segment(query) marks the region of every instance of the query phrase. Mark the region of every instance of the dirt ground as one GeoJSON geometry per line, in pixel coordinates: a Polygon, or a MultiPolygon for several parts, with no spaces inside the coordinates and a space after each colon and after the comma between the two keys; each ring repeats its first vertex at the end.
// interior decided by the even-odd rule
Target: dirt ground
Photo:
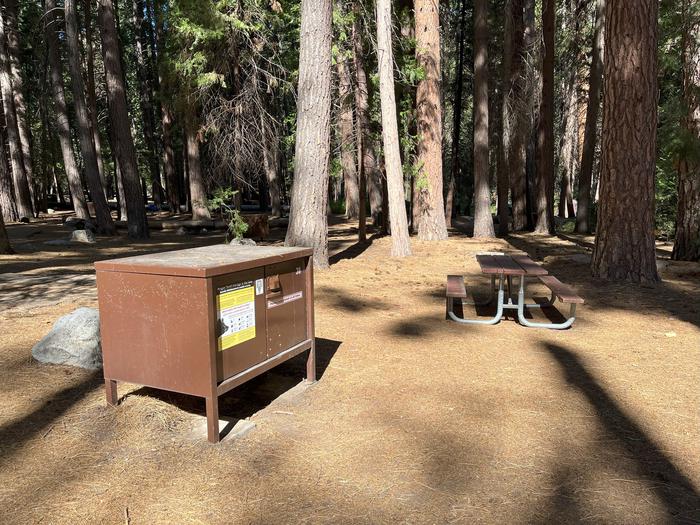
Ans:
{"type": "Polygon", "coordinates": [[[316,328],[320,380],[312,385],[299,384],[305,363],[298,357],[221,398],[221,414],[231,420],[250,418],[256,427],[244,436],[210,446],[201,431],[203,400],[120,384],[121,405],[106,407],[100,374],[33,362],[29,351],[59,317],[79,306],[97,306],[92,261],[109,257],[222,242],[219,234],[185,237],[157,232],[150,241],[129,246],[124,239],[99,239],[97,246],[46,246],[43,241],[67,236],[58,222],[10,226],[9,232],[18,254],[0,259],[0,523],[254,523],[700,523],[700,264],[667,261],[669,246],[659,246],[662,283],[646,287],[607,283],[590,278],[588,239],[547,238],[526,234],[480,243],[454,231],[448,241],[429,243],[413,241],[414,256],[401,260],[389,258],[390,238],[375,237],[365,246],[355,245],[351,226],[335,220],[331,231],[332,269],[316,272],[316,328]],[[485,289],[473,254],[485,250],[525,250],[587,299],[572,329],[563,331],[527,329],[509,318],[494,326],[463,326],[444,320],[445,274],[467,273],[468,284],[485,289]]]}

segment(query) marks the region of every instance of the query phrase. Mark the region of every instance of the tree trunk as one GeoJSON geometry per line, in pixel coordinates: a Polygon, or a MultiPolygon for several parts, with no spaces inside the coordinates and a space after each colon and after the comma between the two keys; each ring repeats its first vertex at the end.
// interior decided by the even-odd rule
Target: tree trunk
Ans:
{"type": "Polygon", "coordinates": [[[189,179],[189,187],[191,198],[192,216],[192,220],[210,219],[211,215],[208,207],[208,203],[202,174],[198,133],[198,128],[192,116],[188,120],[186,132],[186,144],[187,160],[189,179]]]}
{"type": "Polygon", "coordinates": [[[658,2],[654,0],[641,0],[631,3],[620,0],[609,0],[606,9],[607,30],[605,36],[605,85],[603,91],[603,119],[600,200],[592,268],[594,276],[606,279],[639,282],[653,282],[658,280],[655,257],[654,216],[657,113],[657,48],[658,2]]]}
{"type": "MultiPolygon", "coordinates": [[[[3,143],[0,149],[0,213],[6,222],[12,222],[17,221],[19,217],[13,196],[12,179],[4,149],[3,143]]],[[[3,136],[0,133],[0,138],[3,136]]]]}
{"type": "Polygon", "coordinates": [[[418,134],[417,155],[419,168],[416,199],[414,204],[417,208],[415,229],[420,240],[440,240],[448,238],[444,211],[442,157],[442,115],[440,30],[439,3],[432,0],[414,0],[416,45],[416,60],[424,72],[423,78],[418,82],[416,94],[416,107],[418,134]]]}
{"type": "MultiPolygon", "coordinates": [[[[273,131],[264,136],[263,157],[265,176],[270,199],[271,215],[277,217],[282,217],[282,200],[280,179],[278,175],[278,146],[279,138],[274,130],[273,131]]],[[[261,121],[262,129],[265,130],[264,123],[265,118],[261,112],[261,121]]]]}
{"type": "Polygon", "coordinates": [[[474,184],[475,188],[474,207],[474,238],[495,237],[493,222],[490,207],[489,144],[489,134],[488,54],[488,0],[474,0],[474,184]]]}
{"type": "Polygon", "coordinates": [[[606,0],[597,0],[595,27],[592,46],[587,109],[579,179],[577,211],[576,218],[576,233],[585,234],[590,233],[591,185],[595,156],[597,135],[598,117],[603,70],[605,21],[606,17],[606,0]]]}
{"type": "Polygon", "coordinates": [[[508,195],[510,183],[511,153],[514,136],[517,131],[516,126],[517,104],[519,100],[515,97],[518,91],[520,71],[517,57],[515,56],[518,37],[522,42],[522,0],[507,0],[505,8],[505,13],[503,47],[502,80],[501,129],[501,140],[498,146],[498,162],[497,185],[499,225],[498,234],[502,236],[507,235],[509,227],[509,218],[508,195]],[[520,36],[516,35],[516,30],[520,30],[520,36]],[[515,19],[520,16],[520,23],[515,19]]]}
{"type": "Polygon", "coordinates": [[[128,113],[124,80],[113,5],[112,0],[99,0],[98,9],[98,19],[101,32],[103,60],[104,64],[107,96],[110,116],[110,124],[113,130],[114,140],[113,146],[115,155],[118,159],[119,167],[121,172],[127,211],[128,231],[129,237],[133,239],[140,239],[149,237],[145,208],[142,198],[142,192],[134,144],[130,128],[130,121],[128,113]]]}
{"type": "Polygon", "coordinates": [[[62,66],[60,56],[58,36],[57,32],[59,25],[55,0],[46,0],[45,4],[46,12],[46,25],[45,29],[48,48],[48,57],[53,95],[55,120],[64,167],[75,212],[78,217],[85,219],[90,218],[75,157],[72,149],[70,125],[64,91],[62,66]]]}
{"type": "Polygon", "coordinates": [[[372,145],[369,127],[369,107],[367,87],[367,80],[364,65],[362,34],[360,30],[360,7],[358,2],[353,2],[353,9],[354,14],[351,33],[354,69],[356,74],[355,93],[357,148],[358,183],[359,187],[358,242],[366,242],[367,176],[374,167],[374,150],[372,145]],[[369,147],[369,160],[366,151],[369,147]]]}
{"type": "MultiPolygon", "coordinates": [[[[18,131],[21,147],[23,164],[27,179],[31,198],[35,212],[38,212],[38,198],[35,194],[35,184],[31,151],[31,137],[30,130],[27,120],[23,78],[21,70],[21,51],[19,39],[18,18],[18,9],[17,0],[9,0],[5,1],[6,8],[5,19],[7,34],[7,46],[9,54],[10,69],[18,131]]],[[[2,13],[0,13],[0,20],[4,19],[2,13]]]]}
{"type": "Polygon", "coordinates": [[[142,118],[144,140],[146,144],[148,162],[150,171],[153,201],[159,208],[163,201],[163,190],[160,180],[160,170],[158,158],[158,149],[154,130],[155,126],[153,107],[153,91],[150,83],[146,64],[144,47],[143,0],[132,0],[136,59],[136,74],[137,82],[141,95],[139,99],[142,118]]]}
{"type": "Polygon", "coordinates": [[[87,101],[99,173],[102,186],[106,197],[110,196],[110,188],[105,171],[104,163],[102,155],[102,143],[99,131],[94,65],[94,48],[91,11],[92,7],[92,0],[84,0],[85,34],[86,45],[85,50],[86,59],[87,87],[87,101]]]}
{"type": "Polygon", "coordinates": [[[672,256],[673,260],[683,260],[696,261],[700,260],[700,160],[696,154],[700,149],[700,20],[689,13],[691,6],[690,0],[683,0],[683,17],[685,25],[682,42],[683,76],[683,93],[687,112],[682,123],[693,146],[684,150],[695,154],[685,154],[685,158],[680,159],[678,173],[678,198],[675,241],[672,256]]]}
{"type": "Polygon", "coordinates": [[[554,233],[553,216],[554,156],[554,72],[555,0],[543,0],[542,17],[543,36],[542,85],[542,96],[540,104],[540,113],[537,136],[537,175],[535,201],[536,214],[535,227],[535,233],[554,233]]]}
{"type": "Polygon", "coordinates": [[[563,95],[559,153],[557,157],[557,166],[556,173],[561,173],[558,209],[559,218],[574,217],[574,213],[572,193],[572,181],[577,168],[579,135],[577,77],[578,63],[575,59],[579,54],[579,36],[580,32],[579,13],[577,8],[578,0],[568,0],[567,5],[567,15],[571,25],[564,25],[561,30],[573,32],[570,45],[566,52],[568,56],[575,57],[573,61],[567,61],[567,67],[566,78],[562,83],[561,91],[563,95]]]}
{"type": "Polygon", "coordinates": [[[19,216],[28,218],[33,216],[32,199],[27,174],[25,170],[21,142],[18,127],[8,51],[6,41],[4,17],[0,9],[0,85],[6,124],[7,139],[9,146],[15,200],[19,216]]]}
{"type": "MultiPolygon", "coordinates": [[[[353,35],[355,69],[356,73],[356,102],[358,125],[358,134],[361,138],[361,175],[365,181],[365,189],[360,184],[360,192],[365,190],[369,198],[370,212],[374,226],[380,226],[383,211],[382,174],[377,165],[376,146],[370,123],[369,94],[370,85],[367,78],[364,60],[365,55],[362,34],[358,28],[353,35]]],[[[354,7],[356,12],[355,19],[359,17],[360,6],[357,2],[354,7]]]]}
{"type": "Polygon", "coordinates": [[[297,104],[297,125],[294,178],[291,196],[289,225],[285,241],[287,246],[305,246],[314,248],[314,266],[321,268],[328,268],[327,208],[330,149],[332,10],[332,0],[301,0],[301,18],[298,95],[297,104]]]}
{"type": "Polygon", "coordinates": [[[526,193],[525,167],[526,163],[526,148],[529,119],[526,109],[529,103],[528,88],[524,70],[525,62],[525,40],[524,8],[527,0],[511,0],[511,7],[512,26],[511,33],[511,76],[510,95],[506,98],[512,105],[510,145],[507,159],[509,168],[511,192],[513,229],[519,231],[527,228],[526,193]]]}
{"type": "Polygon", "coordinates": [[[400,155],[393,72],[394,65],[391,35],[391,0],[377,0],[376,4],[377,28],[377,52],[380,87],[380,92],[385,164],[392,244],[391,255],[395,257],[401,257],[411,255],[411,251],[406,210],[403,175],[400,155]]]}
{"type": "Polygon", "coordinates": [[[176,170],[175,157],[173,146],[173,119],[172,112],[168,103],[164,101],[161,106],[162,124],[162,142],[163,150],[162,155],[163,169],[165,176],[167,192],[167,201],[172,212],[179,212],[180,199],[179,192],[180,185],[176,170]]]}
{"type": "Polygon", "coordinates": [[[13,254],[14,252],[10,244],[2,214],[0,214],[0,254],[13,254]]]}
{"type": "Polygon", "coordinates": [[[341,153],[341,162],[345,192],[345,214],[347,219],[356,219],[359,214],[359,188],[356,161],[354,131],[353,98],[352,86],[347,55],[344,50],[340,50],[336,62],[338,76],[339,114],[338,129],[341,153]]]}
{"type": "Polygon", "coordinates": [[[116,232],[100,177],[93,135],[85,98],[85,91],[83,81],[80,54],[79,31],[75,0],[65,0],[64,5],[66,32],[66,39],[68,51],[69,67],[72,83],[73,99],[86,180],[95,208],[96,221],[98,230],[103,234],[112,235],[116,232]]]}
{"type": "Polygon", "coordinates": [[[445,215],[446,227],[452,227],[452,219],[455,214],[455,207],[454,203],[456,194],[456,187],[461,178],[460,146],[463,90],[463,73],[465,33],[466,23],[466,0],[460,0],[460,20],[458,42],[458,49],[457,68],[453,92],[453,116],[452,155],[452,162],[446,197],[445,208],[445,215]]]}

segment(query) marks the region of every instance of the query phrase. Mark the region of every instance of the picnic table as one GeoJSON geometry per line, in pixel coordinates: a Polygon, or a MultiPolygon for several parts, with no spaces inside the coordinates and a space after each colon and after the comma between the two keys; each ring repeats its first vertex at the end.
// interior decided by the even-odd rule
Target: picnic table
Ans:
{"type": "Polygon", "coordinates": [[[458,323],[491,325],[499,323],[506,309],[516,310],[519,323],[524,326],[538,328],[561,329],[569,328],[574,323],[577,304],[583,304],[584,300],[576,294],[572,288],[550,275],[548,271],[525,254],[482,253],[475,255],[482,273],[491,278],[490,295],[485,303],[463,301],[468,297],[463,275],[448,275],[447,288],[447,316],[458,323]],[[553,306],[556,299],[570,306],[569,317],[562,323],[547,323],[530,321],[525,316],[526,309],[553,306]],[[455,300],[461,300],[462,304],[485,305],[492,303],[495,298],[497,302],[495,316],[488,319],[467,319],[457,316],[453,310],[455,300]],[[539,303],[525,303],[525,295],[528,279],[535,279],[549,288],[551,296],[547,301],[539,303]],[[514,278],[519,280],[517,297],[514,301],[513,286],[514,278]]]}

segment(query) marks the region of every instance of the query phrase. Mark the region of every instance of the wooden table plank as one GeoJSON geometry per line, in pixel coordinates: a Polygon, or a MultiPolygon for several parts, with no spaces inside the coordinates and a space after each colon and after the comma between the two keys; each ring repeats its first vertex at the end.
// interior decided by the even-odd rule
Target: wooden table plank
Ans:
{"type": "Polygon", "coordinates": [[[526,271],[519,265],[508,255],[491,255],[479,254],[476,257],[481,269],[482,273],[487,274],[518,275],[525,275],[526,271]]]}
{"type": "Polygon", "coordinates": [[[525,275],[526,271],[509,255],[504,255],[502,256],[494,256],[498,261],[501,266],[503,275],[525,275]]]}
{"type": "Polygon", "coordinates": [[[527,255],[522,254],[520,255],[513,255],[512,260],[525,270],[525,274],[530,276],[535,276],[548,275],[548,271],[540,265],[534,261],[527,255]]]}
{"type": "Polygon", "coordinates": [[[498,274],[502,273],[502,269],[500,263],[493,258],[496,256],[490,255],[480,254],[475,257],[481,268],[482,273],[487,274],[498,274]]]}

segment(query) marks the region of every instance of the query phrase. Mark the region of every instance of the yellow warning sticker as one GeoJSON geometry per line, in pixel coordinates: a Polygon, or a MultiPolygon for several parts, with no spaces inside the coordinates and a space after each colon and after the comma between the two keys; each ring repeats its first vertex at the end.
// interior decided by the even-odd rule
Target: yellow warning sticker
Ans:
{"type": "Polygon", "coordinates": [[[252,281],[221,287],[217,291],[216,301],[218,322],[218,350],[222,351],[244,342],[255,338],[256,334],[255,311],[255,289],[252,281]]]}

